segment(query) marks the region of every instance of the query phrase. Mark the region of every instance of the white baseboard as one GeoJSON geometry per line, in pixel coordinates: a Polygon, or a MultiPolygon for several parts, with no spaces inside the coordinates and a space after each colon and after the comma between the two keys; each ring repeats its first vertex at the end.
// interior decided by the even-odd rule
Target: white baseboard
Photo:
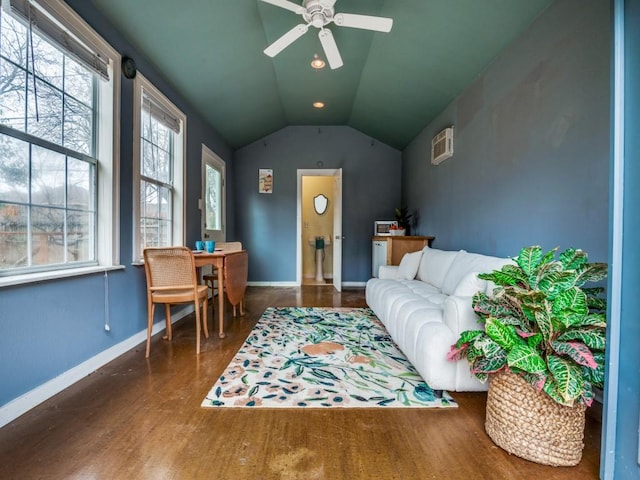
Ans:
{"type": "MultiPolygon", "coordinates": [[[[299,287],[300,285],[295,282],[248,282],[247,284],[248,286],[267,287],[299,287]]],[[[343,282],[342,285],[344,287],[365,287],[367,282],[343,282]]],[[[330,283],[327,284],[330,285],[330,283]]]]}
{"type": "MultiPolygon", "coordinates": [[[[125,340],[107,349],[56,377],[3,405],[0,409],[0,428],[14,420],[46,400],[72,385],[136,346],[142,342],[146,341],[147,331],[144,329],[125,340]]],[[[186,306],[172,314],[172,324],[194,311],[193,306],[186,306]]],[[[166,327],[163,319],[153,325],[152,336],[161,331],[166,327]]]]}

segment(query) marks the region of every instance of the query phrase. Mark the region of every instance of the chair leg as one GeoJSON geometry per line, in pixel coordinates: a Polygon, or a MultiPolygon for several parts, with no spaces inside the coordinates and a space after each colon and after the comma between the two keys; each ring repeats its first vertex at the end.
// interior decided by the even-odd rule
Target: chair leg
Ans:
{"type": "Polygon", "coordinates": [[[200,337],[201,325],[200,320],[201,322],[200,313],[200,305],[199,300],[196,299],[195,304],[195,309],[196,331],[196,353],[199,354],[200,352],[200,337]]]}
{"type": "Polygon", "coordinates": [[[155,304],[148,300],[148,315],[147,336],[146,349],[145,358],[148,358],[150,353],[151,334],[153,325],[154,312],[155,308],[155,304]]]}
{"type": "Polygon", "coordinates": [[[204,332],[205,338],[209,338],[208,323],[208,295],[204,297],[203,306],[203,322],[204,332]]]}
{"type": "Polygon", "coordinates": [[[166,332],[164,336],[163,335],[163,339],[166,339],[170,341],[172,340],[172,331],[171,314],[170,309],[171,305],[169,304],[165,304],[165,316],[166,332]]]}

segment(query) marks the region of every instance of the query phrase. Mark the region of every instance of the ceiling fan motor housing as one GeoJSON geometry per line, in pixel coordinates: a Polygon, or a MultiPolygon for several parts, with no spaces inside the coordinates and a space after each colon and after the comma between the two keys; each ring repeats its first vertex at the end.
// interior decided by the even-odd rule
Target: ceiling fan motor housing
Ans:
{"type": "Polygon", "coordinates": [[[328,2],[320,0],[305,0],[304,5],[306,10],[302,15],[305,21],[317,28],[321,28],[325,26],[333,20],[334,13],[333,2],[328,2]]]}

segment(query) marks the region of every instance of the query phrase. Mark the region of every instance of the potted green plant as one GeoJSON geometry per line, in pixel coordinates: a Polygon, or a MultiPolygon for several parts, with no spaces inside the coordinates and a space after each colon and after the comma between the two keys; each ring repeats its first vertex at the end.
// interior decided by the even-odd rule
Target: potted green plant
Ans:
{"type": "Polygon", "coordinates": [[[409,234],[410,220],[412,216],[409,212],[408,207],[404,206],[395,209],[395,214],[398,225],[398,230],[404,230],[407,235],[409,234]]]}
{"type": "Polygon", "coordinates": [[[494,442],[509,452],[536,462],[552,465],[575,465],[581,460],[583,445],[585,407],[592,405],[595,387],[603,388],[604,378],[606,315],[606,301],[603,287],[583,288],[584,283],[598,282],[607,276],[607,265],[602,263],[589,263],[586,252],[571,248],[564,251],[556,258],[557,249],[544,253],[540,246],[524,247],[513,263],[491,273],[479,274],[479,278],[493,282],[496,286],[491,295],[479,292],[474,295],[472,305],[483,328],[463,332],[449,354],[451,360],[466,358],[470,364],[472,374],[483,382],[490,378],[485,429],[494,442]]]}

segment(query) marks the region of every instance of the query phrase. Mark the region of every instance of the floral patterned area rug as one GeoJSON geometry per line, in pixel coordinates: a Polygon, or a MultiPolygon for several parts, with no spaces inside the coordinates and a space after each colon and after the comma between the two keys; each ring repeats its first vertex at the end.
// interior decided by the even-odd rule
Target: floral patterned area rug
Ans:
{"type": "Polygon", "coordinates": [[[447,391],[439,396],[428,386],[397,347],[373,312],[367,308],[272,307],[267,309],[229,365],[202,402],[202,407],[270,407],[274,408],[321,407],[458,407],[447,391]]]}

